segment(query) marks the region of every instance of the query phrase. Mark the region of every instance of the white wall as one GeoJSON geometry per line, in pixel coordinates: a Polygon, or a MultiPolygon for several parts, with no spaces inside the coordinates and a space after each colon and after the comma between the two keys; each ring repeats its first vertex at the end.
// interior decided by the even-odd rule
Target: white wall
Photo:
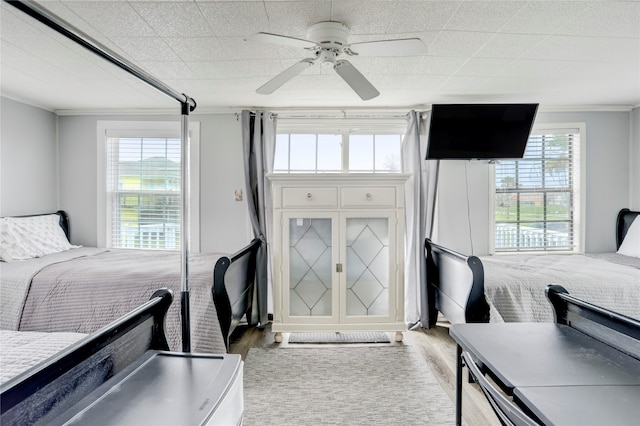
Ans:
{"type": "MultiPolygon", "coordinates": [[[[631,112],[589,112],[563,113],[539,112],[535,123],[553,123],[586,122],[586,199],[585,225],[586,233],[585,252],[615,251],[615,221],[617,213],[622,207],[629,207],[631,186],[631,168],[638,169],[640,162],[629,159],[631,140],[631,112]]],[[[488,205],[490,198],[490,170],[487,162],[442,160],[441,166],[438,203],[438,242],[455,250],[467,254],[483,255],[489,253],[489,212],[488,205]],[[470,212],[467,216],[467,194],[469,198],[470,212]],[[466,165],[468,178],[468,193],[465,175],[466,165]],[[468,232],[470,221],[472,233],[468,232]]]]}
{"type": "MultiPolygon", "coordinates": [[[[250,241],[251,235],[248,223],[248,215],[245,202],[237,202],[234,198],[234,189],[242,189],[245,193],[242,161],[241,128],[234,114],[202,115],[192,114],[191,120],[200,122],[200,192],[200,212],[201,250],[211,252],[230,252],[241,248],[250,241]]],[[[97,152],[96,129],[98,120],[131,121],[153,121],[157,120],[180,121],[180,115],[154,116],[63,116],[59,117],[60,183],[60,205],[70,214],[73,243],[95,247],[97,238],[97,183],[96,164],[97,152]]]]}
{"type": "Polygon", "coordinates": [[[630,193],[630,204],[629,208],[633,210],[640,210],[640,106],[634,109],[631,113],[631,135],[630,158],[630,180],[631,184],[630,193]]]}
{"type": "Polygon", "coordinates": [[[5,98],[0,98],[0,113],[1,117],[0,148],[0,215],[4,216],[36,213],[55,212],[58,206],[57,200],[56,117],[52,112],[47,111],[5,98]]]}

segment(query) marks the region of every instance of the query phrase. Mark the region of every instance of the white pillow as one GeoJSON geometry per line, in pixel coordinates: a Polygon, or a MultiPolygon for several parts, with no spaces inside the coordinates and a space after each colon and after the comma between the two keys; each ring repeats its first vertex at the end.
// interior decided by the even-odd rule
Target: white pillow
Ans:
{"type": "Polygon", "coordinates": [[[627,256],[640,258],[640,220],[637,216],[632,223],[625,236],[624,239],[617,252],[618,254],[622,254],[627,256]]]}
{"type": "Polygon", "coordinates": [[[7,262],[29,259],[63,251],[78,247],[70,244],[59,224],[59,216],[55,214],[27,217],[5,217],[0,224],[0,257],[7,262]]]}

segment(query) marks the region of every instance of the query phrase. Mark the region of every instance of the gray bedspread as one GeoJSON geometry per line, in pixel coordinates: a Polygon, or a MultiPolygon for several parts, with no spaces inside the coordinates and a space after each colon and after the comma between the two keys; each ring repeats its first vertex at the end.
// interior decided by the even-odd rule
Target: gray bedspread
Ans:
{"type": "Polygon", "coordinates": [[[623,259],[618,255],[597,255],[593,256],[581,255],[547,255],[509,255],[480,257],[484,267],[484,278],[485,294],[490,305],[492,322],[550,322],[554,320],[552,308],[546,298],[544,291],[547,285],[551,283],[562,285],[574,296],[625,315],[640,319],[640,259],[629,258],[623,259]]]}
{"type": "Polygon", "coordinates": [[[0,262],[0,328],[8,330],[18,330],[23,309],[30,286],[32,278],[40,271],[49,266],[57,263],[64,262],[81,257],[94,255],[106,251],[106,249],[88,248],[77,248],[77,249],[65,251],[38,258],[31,259],[27,261],[19,261],[8,263],[4,262],[0,262]]]}
{"type": "Polygon", "coordinates": [[[73,333],[54,333],[32,332],[22,332],[10,330],[0,330],[0,384],[23,372],[86,336],[85,334],[73,333]]]}
{"type": "MultiPolygon", "coordinates": [[[[37,269],[30,280],[24,306],[17,318],[15,306],[8,312],[2,311],[3,327],[17,322],[19,331],[92,333],[147,301],[156,290],[165,286],[174,291],[174,301],[169,311],[166,323],[166,335],[172,350],[181,351],[180,276],[180,253],[159,251],[121,250],[110,249],[82,255],[65,261],[51,259],[51,263],[37,269]]],[[[191,334],[191,348],[192,352],[225,353],[225,348],[211,294],[214,266],[220,254],[195,254],[190,254],[189,274],[191,334]]],[[[3,272],[10,270],[8,276],[2,275],[2,296],[11,292],[17,281],[28,274],[23,271],[16,272],[8,268],[20,261],[3,265],[3,272]]],[[[20,297],[12,295],[13,305],[20,297]]]]}

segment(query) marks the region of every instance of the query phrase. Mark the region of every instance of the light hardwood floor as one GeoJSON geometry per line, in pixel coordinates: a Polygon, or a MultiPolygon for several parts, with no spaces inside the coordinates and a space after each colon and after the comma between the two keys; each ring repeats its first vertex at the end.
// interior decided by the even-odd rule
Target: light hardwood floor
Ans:
{"type": "MultiPolygon", "coordinates": [[[[389,344],[393,345],[398,344],[410,345],[416,348],[439,381],[442,387],[450,398],[455,402],[455,388],[456,346],[448,331],[448,323],[440,323],[430,330],[416,329],[403,332],[403,342],[389,344]]],[[[499,426],[500,423],[477,385],[471,384],[465,379],[463,383],[463,418],[468,426],[499,426]]],[[[268,325],[265,329],[248,328],[240,327],[234,335],[230,347],[230,353],[241,354],[244,360],[251,347],[267,347],[276,348],[282,345],[287,345],[286,333],[283,343],[276,343],[268,325]]],[[[465,369],[464,378],[468,377],[465,369]]]]}

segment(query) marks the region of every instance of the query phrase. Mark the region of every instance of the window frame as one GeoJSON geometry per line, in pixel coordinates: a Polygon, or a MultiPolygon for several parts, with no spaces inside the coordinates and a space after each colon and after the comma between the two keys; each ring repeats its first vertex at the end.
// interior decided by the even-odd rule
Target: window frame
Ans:
{"type": "MultiPolygon", "coordinates": [[[[181,125],[180,121],[110,121],[98,120],[97,127],[97,247],[108,247],[108,225],[109,215],[107,210],[110,204],[107,188],[107,137],[121,134],[139,137],[152,137],[162,135],[162,137],[180,137],[181,125]]],[[[200,145],[200,122],[189,121],[190,151],[189,165],[190,169],[189,184],[189,252],[200,252],[200,145]]]]}
{"type": "Polygon", "coordinates": [[[401,145],[406,131],[406,115],[399,117],[361,118],[278,118],[277,134],[334,134],[342,136],[341,159],[341,171],[324,171],[312,170],[303,172],[293,171],[274,171],[275,174],[284,175],[317,174],[335,174],[358,175],[367,174],[394,175],[404,173],[402,169],[402,144],[400,148],[400,171],[349,171],[349,136],[353,134],[370,135],[399,135],[401,145]]]}
{"type": "Polygon", "coordinates": [[[531,134],[538,134],[546,132],[557,133],[562,130],[577,130],[579,141],[574,146],[572,169],[573,169],[573,187],[571,192],[573,199],[573,235],[574,239],[573,250],[533,250],[511,251],[497,251],[495,238],[496,230],[496,222],[495,218],[496,212],[496,162],[490,162],[489,185],[490,206],[489,223],[489,240],[490,254],[504,256],[523,254],[569,254],[584,253],[585,247],[585,201],[586,175],[585,171],[586,159],[586,122],[568,122],[566,123],[546,123],[534,124],[531,134]]]}

